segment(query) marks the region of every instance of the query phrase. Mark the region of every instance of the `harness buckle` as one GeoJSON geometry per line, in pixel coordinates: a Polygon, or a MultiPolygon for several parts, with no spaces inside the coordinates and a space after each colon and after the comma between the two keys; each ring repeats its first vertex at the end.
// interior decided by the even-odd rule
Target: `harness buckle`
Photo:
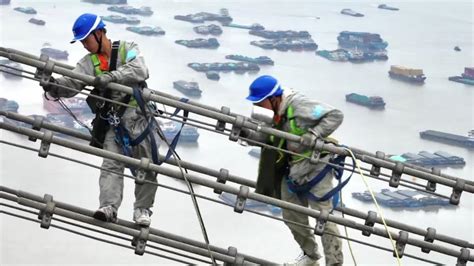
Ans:
{"type": "MultiPolygon", "coordinates": [[[[223,132],[225,129],[225,125],[226,123],[224,121],[218,120],[215,127],[216,130],[219,131],[223,132]]],[[[230,113],[230,108],[225,106],[222,106],[221,109],[221,113],[227,115],[231,114],[230,113]]]]}
{"type": "MultiPolygon", "coordinates": [[[[398,239],[397,239],[395,248],[396,248],[399,258],[402,258],[404,254],[405,247],[408,240],[409,233],[405,231],[401,231],[400,230],[398,239]]],[[[394,250],[393,255],[395,258],[396,256],[396,254],[394,250]]]]}
{"type": "Polygon", "coordinates": [[[404,164],[400,162],[396,162],[394,169],[392,171],[392,175],[389,181],[389,186],[392,187],[396,188],[399,186],[400,182],[404,167],[404,164]]]}
{"type": "MultiPolygon", "coordinates": [[[[426,186],[425,188],[427,191],[434,192],[436,191],[436,182],[432,181],[428,181],[426,186]]],[[[441,170],[438,168],[433,167],[432,170],[432,174],[434,175],[441,176],[441,170]]]]}
{"type": "Polygon", "coordinates": [[[463,248],[462,247],[461,252],[457,260],[456,266],[464,266],[466,265],[468,260],[469,260],[470,254],[470,250],[467,248],[463,248]]]}
{"type": "Polygon", "coordinates": [[[53,200],[53,196],[48,194],[44,194],[43,201],[46,205],[39,211],[38,218],[39,219],[41,220],[40,227],[45,229],[49,229],[51,222],[51,221],[55,207],[55,203],[53,200]]]}
{"type": "Polygon", "coordinates": [[[118,113],[114,112],[111,108],[111,111],[108,112],[108,115],[107,120],[110,125],[117,128],[120,123],[120,117],[116,114],[118,113]]]}
{"type": "Polygon", "coordinates": [[[322,236],[329,216],[329,211],[325,209],[323,209],[320,213],[320,214],[316,220],[317,220],[314,231],[314,234],[321,236],[322,236]]]}
{"type": "Polygon", "coordinates": [[[243,265],[244,263],[244,256],[238,253],[237,248],[236,248],[232,246],[228,247],[227,255],[233,257],[234,257],[234,261],[232,263],[226,262],[224,262],[224,266],[239,265],[243,265]]]}
{"type": "MultiPolygon", "coordinates": [[[[370,175],[375,176],[379,176],[381,171],[381,167],[374,163],[372,163],[372,166],[370,171],[370,175]]],[[[385,153],[381,151],[377,151],[375,157],[379,159],[384,159],[385,157],[385,153]]]]}
{"type": "MultiPolygon", "coordinates": [[[[229,170],[222,168],[221,168],[219,172],[219,176],[217,178],[217,182],[223,184],[225,184],[229,176],[229,170]]],[[[214,193],[219,194],[223,193],[222,192],[222,190],[216,189],[214,189],[214,193]]]]}
{"type": "Polygon", "coordinates": [[[43,135],[42,139],[38,153],[38,156],[44,158],[46,158],[49,152],[49,150],[52,138],[53,138],[53,134],[51,131],[47,130],[43,133],[43,135]]]}
{"type": "MultiPolygon", "coordinates": [[[[38,131],[40,131],[44,121],[44,117],[42,116],[35,116],[34,119],[32,126],[32,129],[38,131]]],[[[32,137],[27,138],[31,141],[36,142],[37,139],[33,137],[32,137]]]]}
{"type": "MultiPolygon", "coordinates": [[[[426,235],[425,233],[424,241],[431,243],[433,243],[436,235],[436,229],[431,227],[428,227],[427,230],[426,235]]],[[[428,248],[421,248],[422,252],[427,253],[428,253],[432,250],[428,248]]]]}
{"type": "Polygon", "coordinates": [[[146,243],[148,239],[149,235],[150,228],[148,227],[142,227],[138,235],[133,237],[132,242],[132,246],[135,246],[135,254],[138,255],[142,256],[144,254],[146,246],[146,243]]]}
{"type": "Polygon", "coordinates": [[[137,168],[135,179],[135,184],[139,185],[143,185],[144,183],[148,168],[149,168],[150,163],[150,159],[146,158],[147,157],[142,157],[140,161],[140,165],[138,170],[137,168]]]}
{"type": "Polygon", "coordinates": [[[238,194],[236,198],[236,202],[234,207],[234,211],[238,213],[242,213],[245,207],[247,197],[248,197],[249,192],[249,188],[246,186],[240,186],[240,189],[238,194]]]}
{"type": "Polygon", "coordinates": [[[373,211],[368,211],[368,214],[365,221],[365,225],[371,228],[369,229],[368,227],[366,230],[362,230],[362,234],[365,236],[369,237],[371,234],[373,230],[373,227],[375,224],[377,216],[377,213],[373,211]]]}
{"type": "Polygon", "coordinates": [[[235,117],[235,121],[232,127],[232,128],[231,132],[229,136],[229,140],[233,141],[237,141],[239,138],[242,127],[245,121],[245,117],[241,116],[242,115],[238,115],[235,117]]]}
{"type": "Polygon", "coordinates": [[[449,200],[450,204],[457,205],[459,204],[461,195],[464,189],[465,185],[465,180],[459,179],[457,179],[456,182],[455,187],[454,185],[453,190],[449,200]]]}

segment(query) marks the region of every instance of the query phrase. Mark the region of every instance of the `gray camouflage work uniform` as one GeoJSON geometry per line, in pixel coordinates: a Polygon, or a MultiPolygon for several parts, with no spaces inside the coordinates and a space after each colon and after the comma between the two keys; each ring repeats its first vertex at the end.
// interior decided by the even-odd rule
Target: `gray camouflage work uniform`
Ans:
{"type": "MultiPolygon", "coordinates": [[[[119,52],[117,56],[117,61],[116,70],[108,73],[114,76],[115,82],[127,86],[133,87],[149,78],[149,73],[143,57],[140,53],[138,46],[132,42],[120,41],[124,45],[126,58],[119,52]]],[[[105,170],[101,170],[99,181],[100,189],[100,207],[109,206],[113,206],[117,211],[121,204],[123,196],[123,176],[111,173],[105,170]]],[[[127,107],[121,119],[130,134],[131,139],[134,139],[144,131],[147,126],[147,122],[145,118],[141,113],[137,113],[137,109],[131,107],[127,107]]],[[[145,183],[142,185],[135,185],[135,199],[134,208],[149,208],[153,206],[157,186],[145,183]]],[[[139,159],[143,157],[151,158],[151,148],[149,136],[139,144],[132,147],[132,154],[134,158],[139,159]]],[[[103,146],[104,150],[122,154],[122,149],[120,145],[115,142],[115,133],[112,125],[106,133],[103,146]]],[[[82,74],[95,76],[95,70],[89,53],[79,61],[73,71],[82,74]]],[[[120,162],[104,158],[102,165],[103,168],[111,171],[122,173],[124,172],[124,164],[120,162]]],[[[71,87],[78,90],[82,90],[86,84],[82,81],[66,77],[56,79],[59,84],[71,87]]],[[[77,92],[53,86],[49,94],[53,97],[71,97],[77,94],[77,92]]],[[[111,99],[119,101],[127,94],[111,90],[111,99]]],[[[157,182],[156,173],[148,171],[146,176],[146,180],[157,182]]],[[[150,130],[154,136],[159,148],[159,138],[155,130],[150,130]]]]}
{"type": "MultiPolygon", "coordinates": [[[[297,126],[310,132],[319,137],[327,137],[334,132],[343,121],[343,113],[326,104],[311,100],[304,96],[289,89],[285,89],[283,94],[281,103],[278,112],[280,116],[285,116],[290,105],[293,107],[295,120],[297,126]]],[[[322,238],[322,242],[326,261],[326,265],[343,264],[342,242],[340,238],[333,236],[340,234],[336,224],[327,221],[322,238]]],[[[327,155],[320,159],[321,163],[311,164],[307,158],[294,163],[290,161],[289,178],[297,184],[303,184],[309,181],[324,169],[323,168],[327,165],[322,162],[327,162],[331,156],[327,155]]],[[[300,247],[307,255],[314,259],[320,259],[321,256],[318,250],[318,246],[312,230],[296,225],[290,223],[286,223],[300,247]]],[[[281,199],[285,201],[314,209],[321,211],[324,209],[330,211],[332,208],[332,200],[319,202],[303,198],[301,201],[297,194],[289,190],[286,179],[284,177],[281,184],[281,199]]],[[[317,197],[322,197],[333,188],[332,182],[334,178],[332,171],[329,171],[325,178],[309,191],[317,197]]],[[[292,221],[309,226],[308,216],[294,211],[283,209],[283,218],[292,221]]],[[[300,143],[287,141],[286,148],[291,151],[299,153],[303,153],[306,149],[300,143]]],[[[260,133],[251,132],[249,138],[262,140],[267,138],[260,133]]],[[[281,129],[286,132],[291,132],[290,120],[286,119],[281,129]]]]}

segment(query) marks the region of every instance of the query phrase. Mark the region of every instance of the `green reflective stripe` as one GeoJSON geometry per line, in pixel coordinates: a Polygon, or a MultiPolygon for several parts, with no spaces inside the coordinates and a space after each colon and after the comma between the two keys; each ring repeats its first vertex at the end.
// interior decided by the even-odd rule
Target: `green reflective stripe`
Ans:
{"type": "Polygon", "coordinates": [[[120,44],[119,48],[119,52],[121,57],[121,61],[122,65],[126,63],[126,55],[125,42],[121,41],[120,44]]]}
{"type": "Polygon", "coordinates": [[[299,128],[296,124],[295,118],[294,115],[294,110],[292,106],[290,105],[287,110],[287,119],[289,120],[290,124],[290,133],[300,136],[307,132],[306,130],[299,128]]]}
{"type": "Polygon", "coordinates": [[[95,74],[95,76],[98,76],[102,74],[102,70],[100,68],[100,61],[97,54],[91,54],[90,57],[94,68],[95,74]]]}
{"type": "Polygon", "coordinates": [[[304,159],[306,159],[312,155],[312,151],[311,150],[307,150],[309,151],[304,152],[299,155],[293,155],[291,156],[292,160],[292,163],[295,163],[300,161],[304,159]]]}
{"type": "Polygon", "coordinates": [[[128,104],[134,107],[138,107],[138,104],[135,98],[132,96],[128,104]]]}

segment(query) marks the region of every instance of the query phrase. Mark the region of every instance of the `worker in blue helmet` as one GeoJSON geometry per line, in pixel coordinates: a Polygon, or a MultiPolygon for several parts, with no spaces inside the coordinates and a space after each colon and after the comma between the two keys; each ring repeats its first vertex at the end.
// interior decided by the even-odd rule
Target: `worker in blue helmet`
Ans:
{"type": "MultiPolygon", "coordinates": [[[[278,148],[286,149],[292,152],[303,156],[293,155],[276,150],[264,147],[262,149],[258,173],[256,192],[262,194],[321,211],[326,211],[330,212],[337,203],[333,199],[342,186],[333,186],[333,180],[339,177],[327,163],[336,159],[336,155],[326,152],[313,151],[310,146],[301,142],[288,141],[282,138],[267,135],[259,131],[245,130],[240,135],[248,140],[251,145],[253,141],[263,142],[278,148]],[[320,158],[316,163],[308,159],[315,155],[320,158]]],[[[259,113],[258,109],[263,108],[272,111],[271,127],[300,136],[310,143],[315,143],[316,139],[329,140],[329,135],[333,133],[343,121],[343,113],[327,104],[310,99],[302,94],[288,88],[283,88],[276,78],[268,75],[258,77],[252,82],[249,88],[249,95],[245,98],[254,104],[254,113],[259,113]]],[[[291,222],[286,223],[293,235],[302,250],[302,254],[292,265],[319,265],[320,253],[312,230],[290,223],[295,222],[309,226],[308,216],[292,211],[283,209],[283,218],[291,222]]],[[[327,221],[322,239],[326,265],[343,265],[342,244],[336,224],[327,221]]]]}
{"type": "MultiPolygon", "coordinates": [[[[84,13],[77,18],[72,28],[73,36],[71,43],[80,42],[88,52],[76,65],[74,72],[95,77],[94,88],[87,99],[87,103],[96,116],[92,123],[91,133],[92,137],[91,146],[140,159],[144,157],[153,159],[153,163],[158,156],[159,138],[153,127],[149,125],[154,110],[149,109],[149,105],[139,105],[140,100],[135,98],[136,92],[140,95],[147,89],[145,81],[149,76],[149,72],[144,60],[136,43],[127,41],[117,41],[113,42],[107,37],[104,23],[100,17],[94,14],[84,13]],[[113,90],[106,86],[112,82],[128,86],[134,88],[134,96],[113,90]],[[126,104],[128,107],[122,106],[101,100],[93,96],[99,96],[126,104]]],[[[123,180],[124,164],[110,159],[103,159],[99,180],[100,191],[99,200],[100,205],[93,218],[108,222],[116,222],[118,212],[123,196],[123,180]]],[[[135,198],[133,218],[136,223],[142,226],[149,226],[151,222],[150,217],[157,187],[147,182],[135,185],[135,198]]],[[[67,77],[63,77],[56,79],[51,79],[49,83],[43,85],[46,97],[56,99],[63,97],[72,97],[85,88],[86,84],[82,81],[67,77]]],[[[156,173],[146,170],[145,177],[147,181],[156,182],[156,173]]],[[[131,169],[132,173],[136,174],[137,170],[131,169]]]]}

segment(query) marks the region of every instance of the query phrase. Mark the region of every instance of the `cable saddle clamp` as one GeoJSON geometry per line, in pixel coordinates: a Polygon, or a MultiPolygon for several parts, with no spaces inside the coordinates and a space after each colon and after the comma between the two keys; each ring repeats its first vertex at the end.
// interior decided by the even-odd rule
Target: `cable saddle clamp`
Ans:
{"type": "Polygon", "coordinates": [[[138,255],[142,256],[144,254],[146,246],[146,243],[148,239],[149,235],[150,228],[148,227],[142,227],[138,235],[133,237],[131,245],[135,247],[135,254],[138,255]]]}
{"type": "Polygon", "coordinates": [[[457,205],[459,204],[461,195],[464,189],[466,181],[462,179],[457,179],[456,182],[455,187],[454,185],[453,190],[449,200],[450,204],[457,205]]]}
{"type": "Polygon", "coordinates": [[[234,211],[238,213],[242,213],[245,207],[247,196],[248,198],[249,191],[249,187],[245,186],[240,186],[240,189],[237,196],[234,208],[234,211]]]}
{"type": "Polygon", "coordinates": [[[224,262],[224,266],[242,265],[244,265],[244,256],[238,253],[236,248],[232,246],[228,247],[227,255],[235,258],[233,262],[232,263],[224,262]]]}
{"type": "MultiPolygon", "coordinates": [[[[436,229],[428,226],[426,234],[424,238],[424,241],[431,243],[433,243],[435,239],[436,235],[436,229]]],[[[422,252],[427,253],[429,253],[431,250],[428,248],[421,248],[422,252]]]]}
{"type": "MultiPolygon", "coordinates": [[[[223,132],[225,129],[225,127],[226,123],[224,121],[218,120],[215,127],[216,130],[219,131],[223,132]]],[[[230,115],[230,108],[225,106],[222,106],[221,109],[221,113],[225,115],[230,115]]]]}
{"type": "Polygon", "coordinates": [[[243,125],[245,121],[245,117],[240,115],[237,115],[235,121],[235,122],[232,127],[231,134],[230,132],[229,140],[233,141],[237,141],[240,135],[241,130],[243,125]]]}
{"type": "MultiPolygon", "coordinates": [[[[43,125],[44,119],[44,117],[42,116],[34,116],[34,120],[32,125],[32,129],[38,131],[40,131],[43,125]]],[[[28,139],[31,141],[36,142],[37,139],[34,137],[30,136],[28,139]]]]}
{"type": "Polygon", "coordinates": [[[368,211],[368,214],[365,223],[365,225],[370,227],[370,229],[364,230],[362,230],[362,234],[365,236],[369,237],[371,234],[373,230],[373,227],[375,224],[377,216],[377,213],[374,211],[368,211]]]}
{"type": "Polygon", "coordinates": [[[140,161],[140,165],[138,170],[137,168],[135,179],[135,184],[139,185],[143,185],[145,180],[146,174],[150,164],[150,160],[148,158],[144,157],[142,157],[140,161]]]}
{"type": "Polygon", "coordinates": [[[38,154],[39,157],[46,158],[49,152],[50,147],[52,138],[53,138],[53,134],[51,131],[47,130],[46,130],[43,135],[38,154]]]}
{"type": "Polygon", "coordinates": [[[467,248],[462,248],[461,251],[460,256],[459,256],[457,261],[456,266],[466,266],[468,259],[469,261],[470,254],[470,250],[467,248]]]}
{"type": "MultiPolygon", "coordinates": [[[[222,168],[221,167],[219,174],[218,178],[217,176],[217,181],[218,183],[225,184],[229,176],[229,170],[222,168]]],[[[223,191],[216,188],[214,189],[214,193],[219,194],[223,193],[221,192],[223,191]]]]}
{"type": "Polygon", "coordinates": [[[51,221],[55,207],[55,203],[53,200],[53,196],[48,194],[44,194],[43,201],[46,205],[40,210],[38,215],[38,219],[41,220],[40,227],[48,230],[51,224],[51,221]]]}
{"type": "MultiPolygon", "coordinates": [[[[321,151],[323,151],[323,148],[325,144],[324,140],[320,139],[321,138],[316,138],[314,145],[313,151],[310,159],[310,163],[312,164],[316,164],[319,162],[320,158],[321,151]]],[[[304,139],[303,141],[305,141],[304,139]]]]}
{"type": "MultiPolygon", "coordinates": [[[[408,232],[404,231],[400,231],[399,234],[398,240],[396,242],[395,248],[396,248],[398,255],[399,258],[402,258],[404,254],[405,247],[407,243],[409,235],[408,232]]],[[[394,250],[393,254],[394,258],[397,255],[394,250]]]]}
{"type": "Polygon", "coordinates": [[[325,228],[325,226],[328,220],[329,215],[329,211],[325,209],[323,209],[320,213],[319,217],[315,220],[317,220],[314,231],[314,234],[321,236],[322,236],[325,228]]]}
{"type": "MultiPolygon", "coordinates": [[[[436,191],[436,182],[432,181],[428,181],[426,186],[425,188],[427,191],[434,192],[436,191]]],[[[441,170],[438,168],[433,167],[432,170],[432,174],[434,175],[441,176],[441,170]]]]}
{"type": "Polygon", "coordinates": [[[404,167],[404,164],[400,162],[396,162],[394,169],[392,171],[392,175],[389,181],[389,186],[392,187],[396,188],[399,186],[404,167]]]}
{"type": "MultiPolygon", "coordinates": [[[[378,177],[380,175],[381,171],[381,167],[374,163],[372,163],[372,166],[370,171],[370,175],[378,177]]],[[[378,159],[385,159],[385,153],[381,151],[377,151],[375,157],[378,159]]]]}

